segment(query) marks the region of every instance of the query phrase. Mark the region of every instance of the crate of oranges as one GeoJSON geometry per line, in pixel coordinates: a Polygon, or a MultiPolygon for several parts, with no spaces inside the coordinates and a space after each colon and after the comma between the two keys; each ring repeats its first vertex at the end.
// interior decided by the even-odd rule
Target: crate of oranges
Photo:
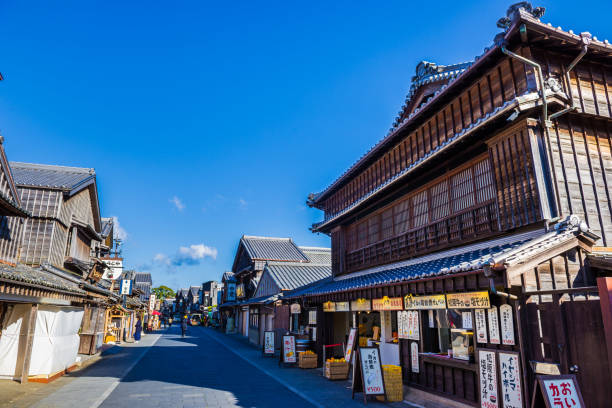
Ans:
{"type": "Polygon", "coordinates": [[[298,353],[298,368],[308,369],[317,368],[318,364],[318,358],[317,354],[310,350],[298,353]]]}
{"type": "Polygon", "coordinates": [[[330,358],[326,360],[325,365],[325,377],[331,380],[344,380],[348,378],[349,368],[349,363],[343,358],[330,358]]]}

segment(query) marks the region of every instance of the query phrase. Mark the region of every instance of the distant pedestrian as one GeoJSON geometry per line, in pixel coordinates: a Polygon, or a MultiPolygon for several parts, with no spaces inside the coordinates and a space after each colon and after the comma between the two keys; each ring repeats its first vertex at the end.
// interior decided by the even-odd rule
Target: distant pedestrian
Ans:
{"type": "Polygon", "coordinates": [[[173,321],[172,317],[169,317],[168,320],[168,325],[170,329],[172,327],[172,323],[173,321]]]}
{"type": "Polygon", "coordinates": [[[183,318],[181,322],[181,327],[182,337],[186,337],[185,336],[187,329],[187,319],[183,318]]]}
{"type": "Polygon", "coordinates": [[[142,326],[142,322],[139,316],[137,319],[137,321],[135,327],[134,339],[137,344],[141,338],[142,326]]]}

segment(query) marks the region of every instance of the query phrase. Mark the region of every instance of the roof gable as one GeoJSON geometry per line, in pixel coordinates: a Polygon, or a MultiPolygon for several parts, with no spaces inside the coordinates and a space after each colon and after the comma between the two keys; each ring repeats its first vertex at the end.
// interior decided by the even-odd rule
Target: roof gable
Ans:
{"type": "Polygon", "coordinates": [[[255,261],[275,261],[298,262],[308,262],[308,258],[304,254],[295,244],[290,238],[260,237],[262,236],[248,236],[244,235],[240,240],[233,266],[234,273],[240,272],[238,266],[243,264],[243,257],[246,256],[251,263],[255,261]]]}
{"type": "Polygon", "coordinates": [[[13,173],[6,156],[3,143],[3,137],[0,135],[0,172],[5,176],[0,178],[0,206],[3,208],[0,210],[3,214],[23,217],[28,215],[27,211],[22,208],[20,198],[15,185],[13,173]]]}
{"type": "Polygon", "coordinates": [[[280,290],[294,290],[300,287],[308,285],[312,283],[332,276],[331,265],[304,263],[268,262],[264,270],[264,274],[267,273],[280,290]]]}

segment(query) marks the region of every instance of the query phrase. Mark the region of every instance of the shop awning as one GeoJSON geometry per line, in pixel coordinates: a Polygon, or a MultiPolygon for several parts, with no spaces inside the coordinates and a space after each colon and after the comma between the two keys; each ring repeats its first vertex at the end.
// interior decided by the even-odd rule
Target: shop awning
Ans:
{"type": "Polygon", "coordinates": [[[277,300],[281,297],[282,297],[282,294],[276,294],[274,295],[262,296],[257,298],[253,298],[241,303],[241,305],[263,304],[268,304],[273,302],[277,300]]]}
{"type": "Polygon", "coordinates": [[[362,289],[408,281],[472,271],[478,271],[487,268],[504,269],[514,277],[544,261],[542,257],[551,257],[581,244],[579,237],[591,245],[597,238],[578,217],[573,216],[557,224],[552,231],[539,230],[523,233],[436,253],[413,259],[373,268],[324,281],[306,288],[302,288],[285,294],[284,299],[322,295],[362,289]]]}

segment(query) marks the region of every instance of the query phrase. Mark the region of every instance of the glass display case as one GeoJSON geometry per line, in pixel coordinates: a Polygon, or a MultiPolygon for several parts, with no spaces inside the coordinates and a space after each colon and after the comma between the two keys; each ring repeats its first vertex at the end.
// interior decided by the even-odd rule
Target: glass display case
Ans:
{"type": "Polygon", "coordinates": [[[474,348],[473,331],[464,329],[451,329],[451,339],[453,358],[469,361],[473,361],[474,348]]]}

